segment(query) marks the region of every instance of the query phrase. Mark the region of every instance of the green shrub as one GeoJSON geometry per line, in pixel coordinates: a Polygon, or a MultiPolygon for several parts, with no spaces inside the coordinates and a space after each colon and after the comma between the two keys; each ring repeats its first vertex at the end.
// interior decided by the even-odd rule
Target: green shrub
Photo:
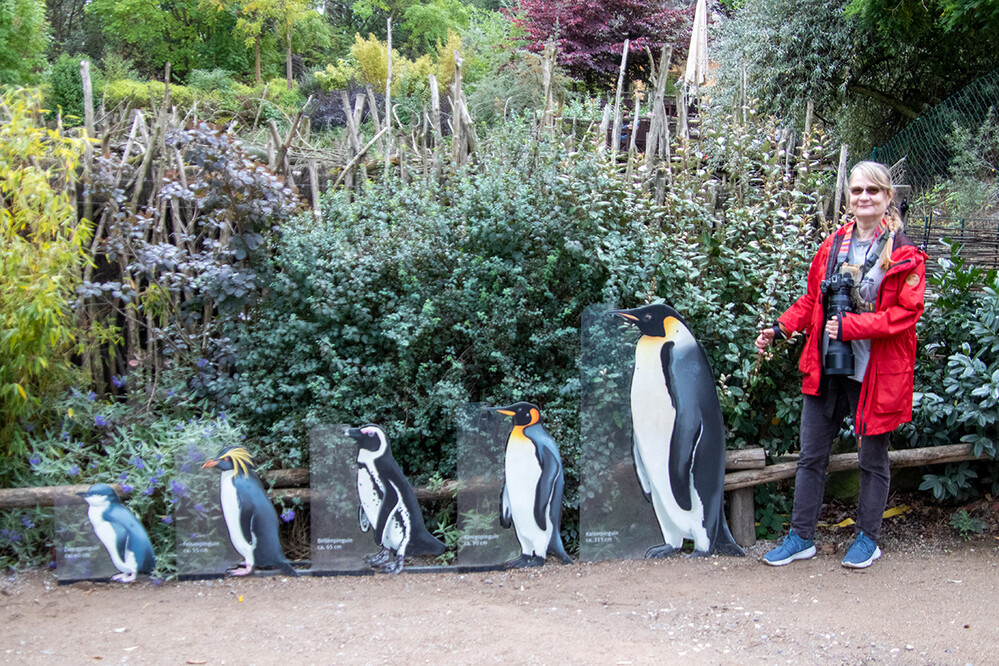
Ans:
{"type": "Polygon", "coordinates": [[[104,89],[106,107],[112,107],[129,103],[135,108],[149,108],[149,90],[146,84],[130,79],[117,79],[107,83],[104,89]]]}
{"type": "Polygon", "coordinates": [[[231,73],[223,69],[203,70],[195,69],[188,74],[187,81],[188,86],[196,91],[207,92],[229,93],[235,84],[234,80],[231,73]]]}
{"type": "MultiPolygon", "coordinates": [[[[50,118],[54,118],[58,112],[62,114],[64,126],[70,127],[83,124],[84,114],[83,88],[80,69],[80,63],[85,57],[62,54],[53,65],[49,79],[49,94],[46,100],[46,104],[50,110],[50,118]]],[[[90,69],[91,84],[95,99],[103,87],[103,78],[99,69],[92,63],[90,69]]]]}

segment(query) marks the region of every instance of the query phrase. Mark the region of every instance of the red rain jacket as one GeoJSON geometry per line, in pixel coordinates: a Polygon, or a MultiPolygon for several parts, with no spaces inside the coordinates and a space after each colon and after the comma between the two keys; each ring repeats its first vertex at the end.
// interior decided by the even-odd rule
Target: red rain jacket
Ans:
{"type": "MultiPolygon", "coordinates": [[[[915,324],[924,310],[925,270],[926,255],[899,232],[889,267],[881,283],[874,312],[844,314],[842,324],[842,340],[872,339],[871,354],[862,385],[855,422],[855,431],[860,436],[889,432],[912,418],[913,381],[916,350],[915,324]]],[[[819,396],[822,370],[821,346],[826,320],[819,283],[825,278],[830,252],[839,250],[846,227],[841,227],[823,242],[812,261],[807,280],[807,290],[778,320],[788,333],[805,331],[806,342],[798,367],[803,372],[802,393],[819,396]]]]}

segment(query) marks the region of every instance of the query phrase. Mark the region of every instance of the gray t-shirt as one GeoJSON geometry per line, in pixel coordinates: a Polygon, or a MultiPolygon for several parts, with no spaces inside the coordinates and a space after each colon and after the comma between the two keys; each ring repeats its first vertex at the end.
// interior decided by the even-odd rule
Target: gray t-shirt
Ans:
{"type": "MultiPolygon", "coordinates": [[[[859,290],[860,298],[870,305],[871,311],[875,305],[880,284],[884,276],[884,271],[878,261],[868,272],[862,281],[859,290]]],[[[870,356],[871,348],[871,339],[866,339],[851,341],[851,346],[854,356],[854,372],[849,378],[859,382],[863,381],[870,356]]],[[[865,263],[868,252],[871,251],[872,241],[857,241],[855,230],[846,259],[846,263],[856,266],[861,266],[865,263]]],[[[822,353],[824,357],[828,347],[829,339],[828,335],[823,335],[822,353]]]]}

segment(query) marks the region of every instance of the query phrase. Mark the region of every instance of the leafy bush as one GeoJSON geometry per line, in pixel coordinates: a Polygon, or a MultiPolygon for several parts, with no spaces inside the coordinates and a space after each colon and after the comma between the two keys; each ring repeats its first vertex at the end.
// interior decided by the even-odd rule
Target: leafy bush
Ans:
{"type": "Polygon", "coordinates": [[[968,265],[960,256],[958,246],[951,246],[951,257],[939,259],[939,270],[928,274],[927,310],[933,315],[921,318],[917,331],[921,342],[917,370],[913,422],[902,429],[913,447],[968,443],[976,456],[986,456],[989,460],[981,462],[948,463],[942,473],[926,474],[920,488],[931,491],[938,500],[964,500],[977,494],[982,487],[993,494],[999,493],[999,466],[996,462],[999,437],[999,279],[994,272],[968,265]]]}
{"type": "Polygon", "coordinates": [[[212,92],[227,93],[231,91],[235,83],[231,73],[223,69],[203,70],[194,69],[190,72],[187,79],[188,86],[196,90],[203,92],[212,92]]]}
{"type": "MultiPolygon", "coordinates": [[[[64,125],[69,127],[83,124],[84,116],[83,88],[79,63],[86,57],[72,56],[63,53],[53,64],[49,79],[50,91],[46,103],[50,110],[50,117],[54,118],[56,114],[61,113],[64,125]]],[[[90,70],[92,90],[96,98],[103,86],[103,79],[99,69],[92,63],[90,70]]]]}
{"type": "Polygon", "coordinates": [[[84,262],[83,251],[91,233],[88,221],[76,221],[75,206],[63,186],[73,183],[84,146],[80,140],[66,138],[42,126],[39,99],[22,90],[4,94],[0,117],[0,283],[0,405],[0,483],[7,480],[26,451],[26,433],[42,425],[50,415],[46,400],[62,392],[74,380],[70,359],[77,334],[69,307],[84,262]]]}

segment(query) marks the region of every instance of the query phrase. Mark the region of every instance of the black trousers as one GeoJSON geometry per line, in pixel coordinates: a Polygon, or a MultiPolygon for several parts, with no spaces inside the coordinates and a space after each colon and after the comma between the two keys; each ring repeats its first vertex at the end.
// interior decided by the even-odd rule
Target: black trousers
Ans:
{"type": "MultiPolygon", "coordinates": [[[[801,418],[800,441],[800,457],[797,465],[791,528],[803,539],[813,539],[823,500],[826,474],[832,442],[839,432],[847,415],[855,414],[862,384],[849,378],[834,377],[827,380],[820,396],[805,395],[801,418]]],[[[888,456],[890,433],[862,437],[859,450],[860,488],[855,532],[863,531],[876,542],[880,536],[882,518],[887,502],[890,484],[890,468],[888,456]]]]}

